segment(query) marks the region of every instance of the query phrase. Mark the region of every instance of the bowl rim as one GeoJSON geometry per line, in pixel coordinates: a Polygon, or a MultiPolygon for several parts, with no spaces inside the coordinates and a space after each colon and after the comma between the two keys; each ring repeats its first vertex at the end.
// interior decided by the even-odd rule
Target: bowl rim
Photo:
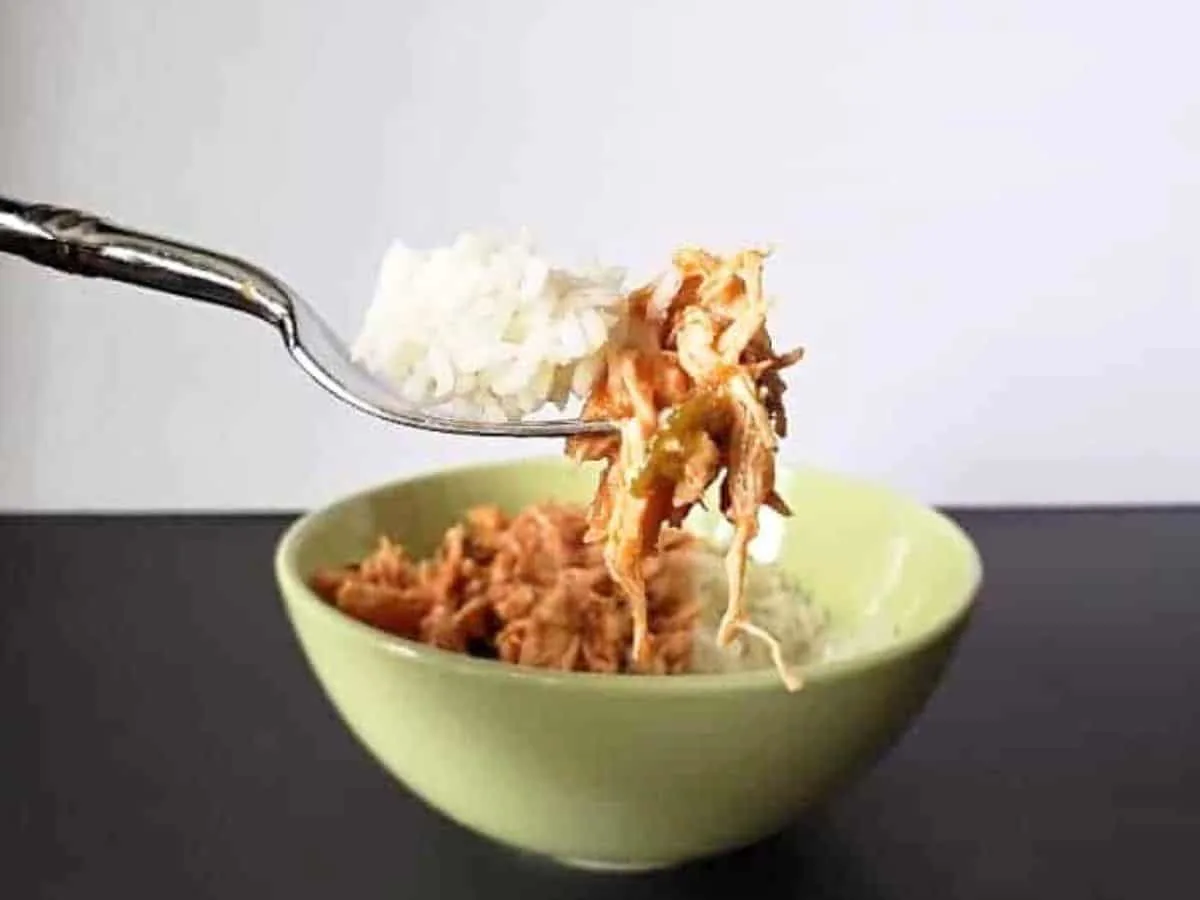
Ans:
{"type": "MultiPolygon", "coordinates": [[[[347,615],[316,595],[298,569],[296,555],[303,538],[323,518],[374,496],[410,485],[472,473],[507,470],[532,464],[570,463],[564,457],[552,455],[528,456],[427,468],[357,490],[314,508],[296,518],[277,541],[273,562],[275,574],[288,616],[297,632],[296,607],[301,607],[336,629],[415,664],[447,670],[459,675],[577,690],[675,695],[735,691],[776,691],[784,688],[774,668],[741,672],[699,673],[653,676],[549,670],[480,658],[438,648],[386,632],[347,615]]],[[[918,653],[963,623],[973,611],[985,576],[981,555],[971,536],[950,516],[874,479],[845,474],[810,465],[780,465],[780,471],[792,475],[805,474],[860,487],[885,495],[925,517],[964,554],[970,580],[952,610],[931,626],[884,645],[843,657],[820,660],[798,668],[805,686],[842,680],[854,675],[918,653]]]]}

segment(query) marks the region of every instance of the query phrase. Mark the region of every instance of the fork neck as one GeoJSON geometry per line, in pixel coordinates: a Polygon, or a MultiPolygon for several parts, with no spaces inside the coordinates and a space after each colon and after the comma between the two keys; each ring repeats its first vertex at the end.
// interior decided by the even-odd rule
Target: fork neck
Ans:
{"type": "Polygon", "coordinates": [[[75,275],[108,279],[215,304],[254,316],[284,330],[290,324],[293,305],[289,288],[268,273],[240,259],[164,238],[123,228],[90,213],[42,204],[31,204],[0,196],[0,253],[22,257],[35,264],[75,275]]]}

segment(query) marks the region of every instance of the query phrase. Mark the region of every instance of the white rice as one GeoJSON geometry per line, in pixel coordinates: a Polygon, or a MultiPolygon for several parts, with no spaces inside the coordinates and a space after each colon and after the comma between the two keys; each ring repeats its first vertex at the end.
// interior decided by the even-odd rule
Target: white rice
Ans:
{"type": "Polygon", "coordinates": [[[601,350],[620,321],[623,304],[624,271],[608,267],[573,271],[555,267],[537,253],[526,232],[513,239],[464,232],[451,247],[420,252],[396,242],[384,257],[376,292],[352,351],[355,359],[417,405],[495,421],[527,417],[550,403],[562,410],[573,397],[585,398],[596,375],[601,350]]]}
{"type": "MultiPolygon", "coordinates": [[[[746,587],[746,607],[752,622],[767,632],[780,643],[785,663],[795,666],[811,659],[817,650],[826,622],[825,613],[793,578],[777,566],[750,561],[747,566],[746,587]]],[[[728,592],[723,550],[703,541],[694,552],[692,567],[696,596],[702,608],[693,643],[692,670],[701,673],[722,673],[772,668],[773,664],[767,643],[740,632],[728,647],[723,648],[717,645],[717,630],[727,602],[728,592]]]]}

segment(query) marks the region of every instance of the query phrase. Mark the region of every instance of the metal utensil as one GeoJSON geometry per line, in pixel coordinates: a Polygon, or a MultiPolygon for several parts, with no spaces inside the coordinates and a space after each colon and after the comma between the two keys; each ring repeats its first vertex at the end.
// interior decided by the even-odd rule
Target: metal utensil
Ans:
{"type": "Polygon", "coordinates": [[[89,213],[47,205],[25,203],[0,196],[0,253],[23,257],[31,262],[71,274],[104,278],[210,303],[249,314],[277,328],[289,353],[305,372],[334,396],[366,413],[397,424],[430,431],[464,435],[520,437],[560,437],[576,434],[609,432],[615,427],[611,422],[570,419],[510,422],[485,422],[431,414],[405,400],[352,360],[348,347],[314,309],[283,282],[265,270],[234,257],[161,237],[125,229],[89,213]]]}

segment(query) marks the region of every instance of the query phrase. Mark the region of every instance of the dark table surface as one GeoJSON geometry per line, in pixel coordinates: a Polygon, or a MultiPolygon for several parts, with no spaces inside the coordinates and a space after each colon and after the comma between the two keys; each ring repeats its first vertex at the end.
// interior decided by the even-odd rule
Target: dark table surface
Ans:
{"type": "Polygon", "coordinates": [[[394,784],[344,730],[308,672],[275,597],[269,560],[284,521],[277,518],[0,518],[0,894],[13,898],[133,896],[184,897],[477,897],[724,897],[743,891],[764,897],[904,898],[1155,898],[1200,895],[1200,510],[957,513],[980,544],[988,573],[980,610],[943,685],[912,731],[871,774],[824,810],[762,846],[672,872],[643,876],[589,876],[509,853],[450,825],[394,784]]]}

